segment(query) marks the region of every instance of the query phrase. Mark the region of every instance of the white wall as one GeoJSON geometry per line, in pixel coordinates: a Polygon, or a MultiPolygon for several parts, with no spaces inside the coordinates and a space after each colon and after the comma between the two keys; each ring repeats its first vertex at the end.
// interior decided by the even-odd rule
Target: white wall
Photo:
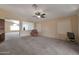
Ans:
{"type": "MultiPolygon", "coordinates": [[[[65,40],[67,37],[67,32],[75,32],[73,33],[77,34],[78,30],[77,32],[78,29],[77,24],[77,16],[75,14],[74,16],[62,18],[55,20],[51,20],[38,22],[36,27],[40,33],[40,35],[42,35],[48,37],[54,38],[63,39],[65,40]]],[[[77,36],[78,35],[76,35],[76,36],[77,36]]]]}
{"type": "Polygon", "coordinates": [[[57,25],[57,33],[60,34],[66,34],[69,30],[69,32],[73,31],[71,29],[71,21],[67,19],[65,19],[63,20],[58,22],[57,25]]]}

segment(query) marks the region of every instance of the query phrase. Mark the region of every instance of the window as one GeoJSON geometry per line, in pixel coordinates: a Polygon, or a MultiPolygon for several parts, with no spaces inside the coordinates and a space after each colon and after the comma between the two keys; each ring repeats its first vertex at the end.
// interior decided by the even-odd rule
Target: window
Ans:
{"type": "Polygon", "coordinates": [[[34,23],[30,22],[23,22],[22,27],[23,30],[30,30],[34,29],[34,23]]]}
{"type": "Polygon", "coordinates": [[[13,20],[8,21],[10,22],[10,30],[13,31],[18,31],[19,29],[19,21],[13,20]]]}
{"type": "Polygon", "coordinates": [[[8,21],[10,22],[10,30],[13,31],[19,31],[21,27],[23,29],[21,30],[27,31],[25,30],[30,30],[34,29],[34,23],[30,22],[22,22],[21,26],[22,24],[22,27],[18,26],[20,25],[19,21],[13,20],[8,21]]]}
{"type": "Polygon", "coordinates": [[[11,32],[12,31],[16,31],[19,30],[19,25],[17,24],[12,24],[10,27],[11,32]]]}

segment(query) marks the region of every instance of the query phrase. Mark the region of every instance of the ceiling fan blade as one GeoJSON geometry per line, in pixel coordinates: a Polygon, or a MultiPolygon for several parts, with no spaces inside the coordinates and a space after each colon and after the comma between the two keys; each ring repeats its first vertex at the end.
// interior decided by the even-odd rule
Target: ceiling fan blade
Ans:
{"type": "Polygon", "coordinates": [[[40,12],[36,12],[35,15],[40,15],[41,13],[40,12]]]}
{"type": "Polygon", "coordinates": [[[37,19],[39,18],[35,15],[31,17],[33,17],[33,18],[37,19]]]}
{"type": "Polygon", "coordinates": [[[41,18],[45,18],[45,15],[47,14],[43,14],[42,13],[41,18]]]}
{"type": "Polygon", "coordinates": [[[38,5],[37,4],[33,4],[32,6],[36,11],[38,7],[38,5]]]}

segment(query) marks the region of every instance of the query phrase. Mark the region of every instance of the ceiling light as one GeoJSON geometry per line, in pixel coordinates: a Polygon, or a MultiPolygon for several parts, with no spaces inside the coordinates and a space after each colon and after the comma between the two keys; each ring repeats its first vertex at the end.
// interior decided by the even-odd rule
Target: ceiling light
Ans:
{"type": "Polygon", "coordinates": [[[36,17],[40,18],[42,17],[38,16],[36,17]]]}
{"type": "Polygon", "coordinates": [[[39,5],[33,4],[32,6],[34,9],[34,16],[38,17],[39,18],[45,18],[46,13],[44,11],[43,13],[43,9],[42,11],[38,6],[39,5]]]}

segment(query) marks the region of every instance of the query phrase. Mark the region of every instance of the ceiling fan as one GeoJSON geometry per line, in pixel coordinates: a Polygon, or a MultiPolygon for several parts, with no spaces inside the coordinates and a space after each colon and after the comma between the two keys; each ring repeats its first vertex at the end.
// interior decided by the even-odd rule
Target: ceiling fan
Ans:
{"type": "Polygon", "coordinates": [[[45,11],[44,13],[42,9],[41,11],[38,7],[38,5],[34,4],[32,6],[34,9],[34,16],[32,17],[43,18],[47,18],[45,17],[46,15],[45,11]]]}

